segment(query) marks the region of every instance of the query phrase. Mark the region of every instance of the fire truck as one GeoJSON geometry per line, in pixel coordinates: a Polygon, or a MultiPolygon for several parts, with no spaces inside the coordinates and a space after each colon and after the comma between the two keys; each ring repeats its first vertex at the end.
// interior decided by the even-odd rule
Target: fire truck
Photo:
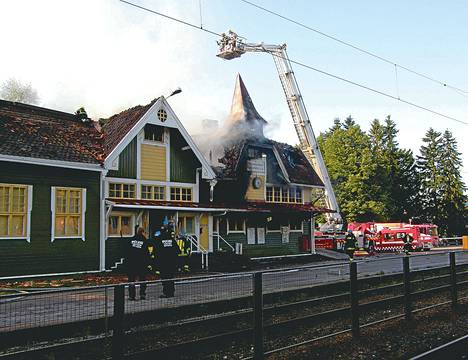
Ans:
{"type": "Polygon", "coordinates": [[[348,230],[351,230],[360,241],[360,246],[365,247],[368,245],[364,243],[364,237],[368,240],[373,240],[375,251],[383,252],[388,251],[402,251],[406,235],[410,235],[412,239],[412,249],[415,251],[427,250],[438,245],[439,239],[436,225],[432,224],[419,224],[397,223],[376,223],[374,222],[360,223],[353,222],[348,225],[348,230]]]}

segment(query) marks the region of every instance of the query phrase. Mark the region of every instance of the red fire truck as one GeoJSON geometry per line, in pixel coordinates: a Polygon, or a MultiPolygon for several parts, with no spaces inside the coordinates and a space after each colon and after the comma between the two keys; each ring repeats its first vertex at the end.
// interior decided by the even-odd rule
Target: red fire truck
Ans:
{"type": "MultiPolygon", "coordinates": [[[[369,222],[367,223],[350,223],[348,227],[355,235],[359,239],[363,239],[365,234],[366,238],[374,241],[374,247],[376,251],[399,251],[403,250],[404,241],[407,233],[413,238],[412,247],[414,251],[426,250],[438,245],[439,239],[437,231],[437,226],[433,224],[418,224],[396,223],[379,223],[369,222]]],[[[362,240],[362,247],[367,247],[362,240]]]]}

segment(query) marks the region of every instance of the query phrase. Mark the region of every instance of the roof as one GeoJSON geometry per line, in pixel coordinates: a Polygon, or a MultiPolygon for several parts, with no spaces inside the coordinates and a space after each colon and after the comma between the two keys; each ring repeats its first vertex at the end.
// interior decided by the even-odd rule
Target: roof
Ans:
{"type": "MultiPolygon", "coordinates": [[[[222,145],[221,151],[213,149],[214,153],[220,153],[218,161],[223,166],[212,166],[220,180],[232,180],[240,177],[245,169],[243,165],[247,159],[246,152],[247,147],[261,147],[271,149],[287,180],[292,183],[315,186],[323,186],[323,182],[305,156],[301,149],[293,146],[266,138],[263,133],[263,126],[267,123],[257,111],[240,75],[238,75],[236,81],[230,114],[223,128],[219,133],[219,140],[211,144],[211,147],[222,145]]],[[[201,141],[206,143],[207,137],[200,137],[201,141]]],[[[210,153],[206,149],[205,153],[210,153]]]]}
{"type": "Polygon", "coordinates": [[[288,204],[259,202],[248,202],[241,205],[231,206],[221,203],[200,203],[186,202],[164,201],[156,200],[134,199],[123,199],[107,198],[106,200],[111,201],[116,207],[139,208],[168,208],[172,207],[176,209],[178,208],[186,210],[188,209],[199,210],[204,209],[214,211],[251,212],[264,212],[269,213],[288,212],[307,212],[320,213],[335,212],[332,210],[316,207],[310,204],[288,204]]]}
{"type": "Polygon", "coordinates": [[[101,145],[102,135],[91,120],[83,121],[73,114],[15,102],[0,100],[0,154],[12,156],[27,157],[63,161],[93,164],[101,164],[103,160],[103,153],[101,145]]]}
{"type": "Polygon", "coordinates": [[[102,130],[104,134],[103,150],[106,156],[110,154],[112,150],[116,147],[125,136],[138,122],[157,100],[155,99],[145,106],[140,105],[130,108],[112,116],[107,119],[101,119],[102,124],[102,130]]]}
{"type": "Polygon", "coordinates": [[[239,172],[243,169],[240,165],[246,160],[246,151],[249,146],[256,147],[261,147],[271,149],[276,149],[281,162],[285,169],[290,182],[300,184],[315,186],[324,186],[322,181],[305,156],[299,148],[283,143],[277,142],[267,138],[261,139],[243,139],[229,147],[225,148],[224,156],[219,161],[225,167],[213,167],[219,179],[235,179],[240,175],[239,172]]]}
{"type": "Polygon", "coordinates": [[[232,123],[241,121],[249,123],[253,123],[260,122],[266,124],[267,122],[258,112],[255,107],[252,100],[240,75],[238,73],[236,80],[235,88],[232,101],[230,115],[228,121],[232,122],[232,123]]]}

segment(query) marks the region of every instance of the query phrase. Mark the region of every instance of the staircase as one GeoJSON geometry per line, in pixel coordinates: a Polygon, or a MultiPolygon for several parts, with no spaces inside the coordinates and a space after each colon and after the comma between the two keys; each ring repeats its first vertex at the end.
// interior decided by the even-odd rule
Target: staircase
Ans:
{"type": "Polygon", "coordinates": [[[191,252],[194,253],[199,253],[201,256],[201,266],[202,270],[208,270],[209,260],[209,251],[200,245],[199,241],[195,236],[191,235],[186,235],[186,238],[190,241],[191,247],[191,252]]]}
{"type": "Polygon", "coordinates": [[[228,252],[229,251],[235,252],[235,248],[227,241],[217,232],[213,232],[213,240],[217,239],[216,240],[217,247],[216,250],[219,251],[224,251],[224,248],[221,247],[221,245],[228,248],[228,252]]]}

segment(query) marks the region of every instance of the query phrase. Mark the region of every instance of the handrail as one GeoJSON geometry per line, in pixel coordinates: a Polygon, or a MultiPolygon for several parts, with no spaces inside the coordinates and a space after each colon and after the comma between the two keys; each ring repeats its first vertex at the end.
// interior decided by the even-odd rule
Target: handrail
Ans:
{"type": "Polygon", "coordinates": [[[208,257],[209,252],[202,246],[200,244],[198,239],[191,235],[186,235],[186,238],[190,241],[191,245],[191,249],[193,252],[193,247],[195,246],[197,250],[195,251],[200,252],[201,256],[201,263],[202,269],[208,269],[208,257]]]}
{"type": "Polygon", "coordinates": [[[235,251],[235,248],[218,233],[220,232],[213,232],[213,236],[216,236],[217,238],[217,248],[219,251],[220,247],[220,240],[221,240],[233,251],[235,251]]]}

